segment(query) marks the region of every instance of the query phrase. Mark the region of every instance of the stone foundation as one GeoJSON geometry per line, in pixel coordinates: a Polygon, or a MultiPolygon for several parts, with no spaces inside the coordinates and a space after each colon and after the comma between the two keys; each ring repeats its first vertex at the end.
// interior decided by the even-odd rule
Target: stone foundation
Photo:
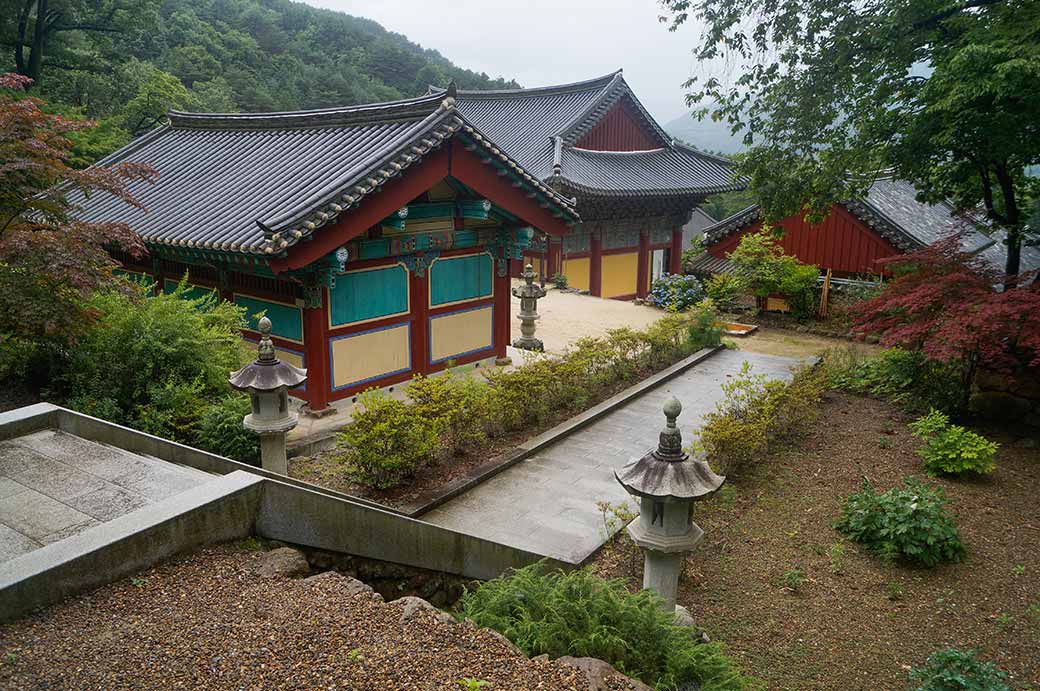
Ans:
{"type": "Polygon", "coordinates": [[[976,376],[969,404],[971,411],[980,417],[991,420],[1021,422],[1031,426],[1040,428],[1040,368],[1020,368],[1010,374],[980,368],[976,376]]]}

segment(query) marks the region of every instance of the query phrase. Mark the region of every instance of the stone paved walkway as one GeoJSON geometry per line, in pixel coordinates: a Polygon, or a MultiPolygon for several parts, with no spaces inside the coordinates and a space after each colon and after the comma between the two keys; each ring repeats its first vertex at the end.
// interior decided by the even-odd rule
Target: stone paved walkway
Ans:
{"type": "Polygon", "coordinates": [[[0,442],[0,563],[73,535],[145,506],[200,485],[214,477],[199,470],[136,454],[53,430],[46,430],[0,442]]]}
{"type": "Polygon", "coordinates": [[[664,426],[663,403],[674,394],[683,404],[679,423],[686,444],[691,438],[691,430],[722,396],[721,383],[740,371],[743,361],[750,361],[754,372],[787,379],[800,360],[731,350],[725,350],[567,437],[421,517],[425,521],[572,563],[582,563],[604,543],[608,537],[596,501],[624,502],[631,499],[614,477],[614,469],[656,447],[659,430],[664,426]]]}

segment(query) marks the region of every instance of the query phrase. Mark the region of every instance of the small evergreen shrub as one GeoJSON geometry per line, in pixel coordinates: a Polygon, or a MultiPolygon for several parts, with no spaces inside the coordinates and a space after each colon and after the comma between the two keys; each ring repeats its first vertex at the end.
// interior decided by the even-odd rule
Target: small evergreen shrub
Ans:
{"type": "Polygon", "coordinates": [[[228,395],[206,408],[199,421],[198,428],[197,446],[210,452],[253,465],[260,465],[259,435],[243,426],[243,418],[251,412],[251,402],[249,396],[238,394],[228,395]]]}
{"type": "Polygon", "coordinates": [[[696,349],[718,346],[721,342],[723,330],[718,321],[718,313],[712,300],[706,298],[698,302],[691,312],[692,322],[689,327],[688,332],[689,343],[691,348],[696,349]]]}
{"type": "Polygon", "coordinates": [[[693,276],[665,273],[653,283],[647,297],[647,301],[670,312],[682,312],[695,305],[705,297],[704,289],[699,279],[693,276]]]}
{"type": "Polygon", "coordinates": [[[949,424],[948,416],[933,409],[929,414],[920,418],[909,425],[914,435],[921,439],[925,445],[916,452],[924,459],[924,465],[930,475],[961,475],[966,473],[983,474],[992,472],[996,467],[995,457],[999,444],[961,426],[949,424]]]}
{"type": "Polygon", "coordinates": [[[737,473],[768,452],[775,443],[803,434],[818,416],[820,400],[826,384],[825,378],[818,370],[806,369],[798,370],[790,383],[754,374],[749,363],[745,362],[740,372],[722,385],[724,396],[715,409],[706,415],[694,441],[694,447],[704,452],[720,471],[726,474],[737,473]]]}
{"type": "Polygon", "coordinates": [[[529,656],[546,654],[553,658],[568,655],[603,659],[625,674],[639,679],[660,691],[674,689],[693,682],[703,691],[735,691],[752,688],[753,682],[742,675],[719,643],[702,643],[695,630],[674,624],[674,616],[661,609],[659,597],[651,591],[627,592],[625,580],[604,580],[584,570],[544,573],[544,565],[536,564],[487,582],[464,595],[461,602],[463,616],[483,627],[490,627],[502,633],[529,656]]]}
{"type": "Polygon", "coordinates": [[[950,648],[937,651],[930,656],[923,667],[915,667],[909,674],[909,679],[917,685],[913,691],[1012,691],[1006,682],[1008,675],[998,668],[995,664],[978,660],[975,652],[950,648]]]}
{"type": "Polygon", "coordinates": [[[863,544],[871,551],[887,559],[901,558],[930,567],[943,562],[960,562],[966,553],[953,521],[945,512],[946,499],[941,490],[907,478],[902,488],[894,488],[878,495],[871,484],[865,480],[860,491],[849,496],[844,503],[842,515],[835,525],[836,529],[855,541],[863,544]]]}
{"type": "Polygon", "coordinates": [[[425,418],[410,411],[407,404],[376,390],[369,390],[361,395],[353,414],[353,421],[338,436],[343,449],[338,458],[349,466],[350,471],[358,482],[380,489],[386,489],[398,485],[434,454],[438,444],[437,426],[425,418]]]}
{"type": "Polygon", "coordinates": [[[555,288],[560,289],[566,289],[568,286],[568,279],[566,275],[562,273],[558,272],[552,277],[552,282],[555,288]]]}

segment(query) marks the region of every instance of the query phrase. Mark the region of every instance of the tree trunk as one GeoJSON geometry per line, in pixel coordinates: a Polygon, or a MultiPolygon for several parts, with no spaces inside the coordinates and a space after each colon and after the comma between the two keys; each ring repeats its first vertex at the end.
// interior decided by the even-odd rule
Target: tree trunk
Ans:
{"type": "Polygon", "coordinates": [[[1007,234],[1007,252],[1005,268],[1006,277],[1004,285],[1005,290],[1013,288],[1017,285],[1017,276],[1020,270],[1021,247],[1022,243],[1022,227],[1020,214],[1015,193],[1015,185],[1004,164],[998,164],[995,168],[997,179],[1001,189],[1004,205],[1005,226],[1007,234]]]}
{"type": "Polygon", "coordinates": [[[36,18],[33,29],[33,33],[31,41],[29,59],[22,74],[33,79],[33,84],[38,86],[40,81],[43,56],[48,28],[47,22],[48,10],[48,0],[36,0],[36,18]]]}

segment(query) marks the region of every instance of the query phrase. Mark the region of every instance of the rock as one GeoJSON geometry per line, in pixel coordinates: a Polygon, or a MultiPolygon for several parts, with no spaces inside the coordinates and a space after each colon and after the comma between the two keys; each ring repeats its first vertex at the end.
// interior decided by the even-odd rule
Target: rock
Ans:
{"type": "Polygon", "coordinates": [[[980,368],[977,373],[975,379],[975,384],[980,391],[1010,391],[1012,384],[1012,379],[1006,374],[990,370],[980,368]]]}
{"type": "Polygon", "coordinates": [[[677,625],[689,627],[697,631],[701,640],[705,643],[710,643],[711,639],[706,633],[698,628],[694,619],[687,609],[681,605],[676,605],[675,622],[677,625]]]}
{"type": "Polygon", "coordinates": [[[865,341],[870,344],[877,344],[881,341],[879,335],[875,334],[867,334],[865,337],[865,341]]]}
{"type": "Polygon", "coordinates": [[[549,656],[546,654],[542,654],[530,659],[533,661],[538,662],[545,662],[549,661],[549,656]]]}
{"type": "Polygon", "coordinates": [[[985,419],[1008,421],[1018,420],[1029,414],[1031,406],[1028,400],[1013,395],[1005,392],[989,391],[973,393],[968,403],[970,410],[985,419]]]}
{"type": "Polygon", "coordinates": [[[447,625],[453,625],[457,622],[451,615],[438,609],[422,598],[411,596],[407,596],[394,601],[394,604],[402,603],[402,612],[400,620],[403,625],[415,618],[419,613],[424,611],[431,613],[438,622],[447,625]]]}
{"type": "Polygon", "coordinates": [[[588,657],[577,658],[569,656],[558,657],[556,661],[584,672],[589,682],[586,691],[608,691],[613,688],[617,688],[616,681],[622,681],[628,684],[628,688],[632,691],[652,691],[651,687],[637,680],[624,676],[608,663],[599,659],[588,657]]]}
{"type": "Polygon", "coordinates": [[[288,547],[283,547],[267,552],[262,556],[257,571],[260,578],[297,578],[309,575],[310,567],[305,556],[298,550],[288,547]]]}
{"type": "Polygon", "coordinates": [[[339,583],[341,588],[349,595],[364,594],[373,599],[382,601],[383,597],[374,591],[370,586],[359,580],[349,576],[333,571],[329,571],[304,579],[305,584],[315,582],[320,583],[333,580],[339,583]]]}

